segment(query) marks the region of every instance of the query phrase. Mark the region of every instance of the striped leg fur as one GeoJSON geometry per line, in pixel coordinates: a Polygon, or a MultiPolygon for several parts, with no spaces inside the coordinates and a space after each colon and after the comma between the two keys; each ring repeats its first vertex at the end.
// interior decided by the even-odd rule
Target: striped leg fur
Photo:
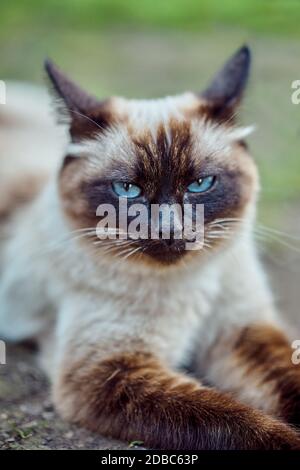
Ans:
{"type": "Polygon", "coordinates": [[[231,397],[206,387],[187,376],[170,371],[153,355],[141,352],[118,355],[99,363],[91,362],[91,355],[70,367],[69,362],[67,367],[61,369],[59,380],[55,384],[54,395],[57,406],[64,417],[99,433],[126,441],[141,440],[146,447],[161,449],[300,449],[300,439],[296,433],[287,426],[247,406],[234,401],[231,397]]]}
{"type": "Polygon", "coordinates": [[[206,372],[211,383],[224,390],[232,392],[243,402],[261,409],[294,425],[300,426],[300,366],[293,364],[292,359],[293,350],[290,342],[283,332],[275,326],[268,324],[254,324],[246,327],[229,336],[223,335],[215,342],[216,346],[208,353],[207,360],[209,367],[206,372]]]}

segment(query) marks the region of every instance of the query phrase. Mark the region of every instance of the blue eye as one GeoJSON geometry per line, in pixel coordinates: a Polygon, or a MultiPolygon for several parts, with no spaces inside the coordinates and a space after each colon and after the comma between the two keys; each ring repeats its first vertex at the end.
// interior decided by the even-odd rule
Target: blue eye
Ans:
{"type": "Polygon", "coordinates": [[[187,188],[189,192],[196,193],[202,193],[208,191],[213,185],[215,181],[215,177],[213,176],[209,176],[201,178],[200,178],[192,183],[187,188]]]}
{"type": "Polygon", "coordinates": [[[134,184],[126,182],[113,182],[112,185],[114,191],[119,197],[134,198],[138,197],[141,193],[141,188],[138,186],[134,184]]]}

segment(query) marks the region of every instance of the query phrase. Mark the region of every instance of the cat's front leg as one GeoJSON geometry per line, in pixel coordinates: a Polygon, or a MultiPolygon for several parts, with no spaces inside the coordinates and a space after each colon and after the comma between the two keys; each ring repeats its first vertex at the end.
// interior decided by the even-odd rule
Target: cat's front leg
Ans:
{"type": "Polygon", "coordinates": [[[204,371],[210,382],[224,390],[233,392],[241,400],[266,412],[283,419],[295,425],[300,426],[300,365],[295,364],[292,358],[294,350],[288,338],[274,323],[253,323],[238,329],[234,329],[229,335],[221,332],[207,354],[206,362],[210,366],[204,371]]]}
{"type": "Polygon", "coordinates": [[[97,360],[98,352],[96,347],[80,357],[77,351],[62,359],[54,385],[54,399],[57,408],[64,418],[99,433],[126,441],[138,440],[143,442],[146,447],[161,449],[300,449],[300,437],[289,427],[249,407],[234,401],[231,397],[206,387],[187,376],[171,371],[152,353],[139,350],[114,354],[104,360],[97,360]]]}

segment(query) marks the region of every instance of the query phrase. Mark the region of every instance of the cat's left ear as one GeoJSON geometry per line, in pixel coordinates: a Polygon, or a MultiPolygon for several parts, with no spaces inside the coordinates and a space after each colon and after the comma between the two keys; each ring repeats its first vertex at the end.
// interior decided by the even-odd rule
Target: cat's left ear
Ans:
{"type": "Polygon", "coordinates": [[[223,67],[215,76],[210,84],[205,91],[201,93],[201,97],[204,98],[207,111],[211,118],[221,121],[226,120],[232,120],[234,117],[236,108],[240,101],[243,95],[248,79],[251,61],[251,55],[250,50],[247,46],[243,46],[227,61],[223,67]]]}
{"type": "Polygon", "coordinates": [[[108,100],[101,101],[88,94],[72,81],[50,60],[45,60],[45,69],[52,84],[55,92],[59,100],[58,115],[60,119],[67,116],[70,127],[70,133],[72,141],[77,141],[83,138],[89,137],[95,133],[105,129],[110,123],[110,117],[109,104],[108,100]]]}

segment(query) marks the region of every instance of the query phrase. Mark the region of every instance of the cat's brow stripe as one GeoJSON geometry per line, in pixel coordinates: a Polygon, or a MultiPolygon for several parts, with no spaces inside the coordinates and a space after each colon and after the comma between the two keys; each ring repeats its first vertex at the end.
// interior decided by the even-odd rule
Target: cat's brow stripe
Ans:
{"type": "Polygon", "coordinates": [[[172,178],[175,185],[180,186],[188,174],[191,170],[191,137],[190,124],[188,121],[178,122],[172,120],[166,125],[162,124],[158,127],[155,140],[150,132],[146,132],[139,137],[134,139],[137,153],[136,166],[136,172],[148,185],[157,186],[163,177],[166,181],[172,178]]]}

